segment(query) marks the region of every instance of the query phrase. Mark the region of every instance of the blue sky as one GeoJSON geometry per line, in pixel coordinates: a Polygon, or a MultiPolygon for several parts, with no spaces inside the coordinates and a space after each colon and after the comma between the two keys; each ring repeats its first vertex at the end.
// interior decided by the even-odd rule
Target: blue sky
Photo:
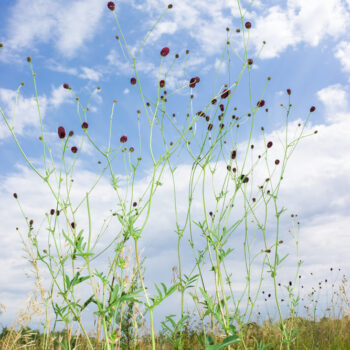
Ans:
{"type": "MultiPolygon", "coordinates": [[[[292,90],[291,99],[290,130],[297,131],[298,127],[308,116],[311,105],[317,106],[304,130],[304,134],[318,133],[302,140],[288,162],[280,194],[280,204],[289,209],[282,222],[287,251],[294,252],[295,248],[287,230],[292,226],[289,213],[298,213],[300,246],[300,257],[305,261],[302,270],[306,276],[312,272],[323,280],[332,266],[348,271],[350,187],[349,176],[350,121],[349,90],[350,56],[350,0],[315,0],[261,1],[257,0],[248,8],[248,2],[242,2],[246,20],[251,21],[253,27],[249,31],[248,56],[255,60],[251,70],[253,102],[258,101],[264,89],[267,77],[272,77],[263,96],[269,112],[258,110],[252,143],[260,150],[265,145],[259,126],[265,126],[265,138],[275,142],[270,152],[272,157],[281,157],[282,147],[277,141],[285,132],[285,111],[279,104],[288,105],[287,87],[292,90]],[[264,39],[267,43],[257,58],[264,39]]],[[[34,89],[27,56],[31,56],[35,74],[46,140],[49,144],[58,163],[61,141],[57,136],[57,127],[62,125],[76,133],[68,145],[80,146],[83,136],[74,98],[61,85],[67,82],[84,105],[93,91],[87,116],[89,134],[96,144],[107,147],[109,120],[114,98],[118,101],[114,109],[113,145],[118,148],[121,135],[128,135],[127,147],[135,147],[134,158],[139,151],[137,109],[141,110],[140,120],[143,163],[137,178],[138,191],[147,180],[152,164],[148,152],[148,131],[146,115],[136,87],[129,82],[135,74],[125,60],[115,36],[120,34],[113,16],[103,0],[65,1],[40,0],[30,1],[1,1],[0,8],[0,40],[4,45],[0,52],[0,107],[11,121],[17,88],[23,82],[16,109],[15,134],[30,160],[40,168],[43,164],[40,125],[34,98],[34,89]]],[[[242,33],[235,33],[241,25],[236,1],[174,0],[172,9],[166,12],[137,58],[136,64],[143,92],[154,101],[157,97],[159,68],[162,61],[162,75],[174,63],[166,78],[166,89],[169,95],[192,77],[199,76],[201,80],[192,91],[194,112],[201,110],[228,81],[227,35],[229,35],[231,64],[231,85],[236,79],[243,66],[236,54],[243,58],[242,33]],[[162,60],[159,51],[166,46],[170,48],[170,54],[162,60]],[[223,54],[226,59],[220,68],[220,60],[223,54]]],[[[44,215],[54,204],[45,186],[26,164],[1,117],[0,122],[0,239],[0,262],[3,267],[0,277],[0,303],[5,304],[8,312],[1,316],[1,324],[11,324],[19,308],[32,288],[32,281],[25,276],[31,266],[22,258],[21,243],[15,228],[25,224],[12,193],[17,192],[24,210],[35,222],[42,222],[44,215]]],[[[156,195],[149,223],[142,239],[148,278],[170,283],[171,267],[176,265],[173,208],[169,206],[172,189],[169,173],[164,177],[164,185],[156,195]]],[[[168,2],[157,0],[133,1],[117,1],[116,12],[119,22],[132,53],[137,51],[149,29],[167,7],[168,2]]],[[[78,203],[102,166],[96,162],[103,160],[86,140],[76,163],[76,183],[74,198],[78,203]]],[[[106,176],[93,194],[97,229],[116,202],[106,176]]],[[[167,103],[168,113],[176,113],[175,123],[182,125],[191,92],[188,85],[167,103]]],[[[249,93],[246,69],[230,104],[242,114],[249,109],[249,93]]],[[[175,161],[178,166],[179,196],[184,199],[180,212],[185,209],[186,181],[190,167],[189,158],[184,155],[175,161]]],[[[237,137],[237,144],[245,145],[250,130],[247,123],[242,125],[237,137]]],[[[295,272],[295,258],[291,257],[285,267],[285,277],[295,272]]],[[[115,163],[115,172],[122,174],[123,161],[120,156],[115,163]]],[[[190,267],[189,251],[184,247],[186,264],[190,267]]],[[[162,147],[162,140],[155,138],[153,148],[162,147]]],[[[168,141],[175,137],[175,132],[169,129],[168,141]]],[[[240,267],[240,252],[233,259],[240,267]]],[[[258,178],[267,172],[257,170],[258,178]]],[[[304,282],[310,287],[315,283],[311,280],[304,282]]],[[[68,153],[68,161],[74,158],[68,153]]],[[[241,287],[237,279],[237,291],[241,287]]]]}

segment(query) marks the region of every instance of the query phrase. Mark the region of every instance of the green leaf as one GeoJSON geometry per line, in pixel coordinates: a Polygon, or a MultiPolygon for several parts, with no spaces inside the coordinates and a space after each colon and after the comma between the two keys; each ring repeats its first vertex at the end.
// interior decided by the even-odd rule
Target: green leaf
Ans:
{"type": "Polygon", "coordinates": [[[205,350],[220,350],[225,348],[230,345],[237,343],[241,341],[238,336],[234,335],[235,336],[229,336],[224,339],[222,343],[214,345],[210,345],[205,348],[205,350]]]}

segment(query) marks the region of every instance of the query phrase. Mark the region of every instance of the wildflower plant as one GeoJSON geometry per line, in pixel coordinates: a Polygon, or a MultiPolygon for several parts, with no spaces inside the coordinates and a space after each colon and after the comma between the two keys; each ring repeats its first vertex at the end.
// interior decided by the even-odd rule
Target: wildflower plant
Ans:
{"type": "MultiPolygon", "coordinates": [[[[269,151],[278,140],[267,140],[262,126],[265,149],[248,169],[247,162],[249,154],[254,148],[251,142],[258,115],[263,112],[265,91],[271,78],[267,77],[264,90],[255,95],[251,89],[254,63],[258,61],[260,52],[253,59],[248,51],[249,32],[254,24],[245,20],[240,4],[237,0],[237,7],[241,16],[240,28],[236,32],[242,36],[244,53],[240,55],[228,43],[234,33],[227,28],[227,45],[224,50],[230,60],[230,51],[236,53],[242,68],[234,80],[229,72],[226,84],[218,88],[214,85],[213,94],[197,113],[194,108],[192,91],[202,82],[199,76],[188,77],[178,90],[165,94],[168,72],[162,72],[163,60],[171,60],[171,47],[159,48],[160,64],[156,98],[143,91],[137,64],[137,57],[154,28],[148,33],[139,48],[133,54],[120,26],[114,1],[107,2],[107,6],[115,20],[118,30],[117,38],[124,57],[134,72],[130,82],[139,94],[143,114],[148,122],[148,150],[137,148],[127,135],[120,135],[116,145],[112,144],[112,126],[117,100],[113,100],[107,148],[99,146],[91,135],[86,112],[89,106],[84,106],[68,82],[62,85],[77,103],[77,112],[83,136],[103,158],[104,167],[98,179],[86,193],[78,205],[74,206],[70,197],[72,182],[64,181],[71,177],[82,146],[74,145],[75,131],[66,132],[65,126],[57,126],[57,133],[61,143],[61,162],[56,166],[45,136],[37,90],[37,82],[32,57],[26,58],[32,73],[41,132],[40,139],[43,151],[44,173],[39,171],[22,148],[14,130],[14,125],[0,108],[0,113],[27,164],[47,185],[56,203],[46,214],[47,228],[47,246],[43,245],[30,220],[24,214],[28,229],[28,239],[34,249],[36,261],[46,268],[50,276],[51,306],[56,322],[63,323],[69,333],[76,324],[86,338],[90,349],[95,349],[83,319],[94,306],[96,316],[102,325],[105,350],[123,345],[119,342],[122,336],[129,340],[130,331],[117,332],[117,324],[125,324],[124,310],[131,310],[136,306],[144,309],[149,319],[152,349],[156,349],[154,314],[160,305],[166,303],[172,295],[178,294],[180,299],[177,315],[167,315],[161,323],[165,333],[175,349],[183,349],[183,332],[188,317],[185,312],[185,300],[191,299],[202,325],[202,342],[206,350],[230,348],[233,343],[246,350],[243,325],[250,322],[254,313],[263,278],[267,273],[274,287],[273,295],[280,319],[281,343],[286,343],[289,350],[296,334],[284,326],[276,279],[280,268],[287,256],[280,256],[279,250],[281,243],[280,220],[286,209],[278,206],[278,194],[288,160],[301,139],[310,136],[302,133],[315,107],[310,107],[305,123],[293,140],[288,139],[288,121],[291,111],[291,90],[287,88],[286,131],[285,140],[279,139],[285,152],[277,159],[273,159],[273,168],[269,163],[269,151]],[[177,278],[171,285],[161,283],[148,286],[144,277],[147,261],[141,262],[139,242],[149,221],[155,195],[167,170],[173,187],[177,242],[177,278]],[[118,208],[113,210],[111,217],[118,219],[121,229],[111,243],[106,244],[102,241],[102,235],[92,233],[91,193],[106,171],[110,176],[111,185],[118,202],[118,208]],[[183,221],[178,212],[178,194],[173,159],[185,152],[192,162],[188,183],[188,205],[183,221]],[[243,246],[246,285],[242,293],[235,291],[232,281],[233,266],[230,259],[237,247],[231,246],[233,234],[244,225],[243,246]],[[167,106],[175,92],[191,90],[185,119],[176,123],[176,115],[170,112],[167,106]],[[137,197],[135,191],[135,178],[146,155],[152,160],[152,175],[144,193],[137,197]],[[248,76],[249,109],[239,114],[233,104],[239,83],[243,76],[248,76]],[[126,262],[123,252],[131,243],[133,247],[134,273],[131,286],[125,281],[126,262]],[[251,216],[262,238],[262,245],[255,253],[248,230],[248,216],[251,216]],[[233,136],[235,130],[237,136],[240,125],[250,123],[246,149],[239,147],[233,136]],[[268,175],[264,183],[253,187],[253,172],[264,159],[268,175]],[[118,156],[124,160],[126,185],[123,189],[113,167],[113,162],[118,156]],[[192,268],[184,270],[182,247],[188,243],[195,259],[192,268]],[[218,343],[212,345],[209,341],[213,323],[218,324],[225,337],[218,343]],[[259,257],[262,262],[256,291],[251,286],[253,264],[259,257]],[[267,231],[268,206],[273,206],[276,225],[274,238],[267,231]],[[76,219],[77,211],[84,205],[88,214],[88,227],[83,229],[76,219]],[[234,205],[242,195],[244,214],[233,223],[234,205]],[[101,254],[106,254],[113,247],[107,267],[97,269],[96,260],[101,254]],[[199,219],[192,206],[198,192],[202,206],[199,219]],[[154,148],[155,134],[160,135],[164,148],[154,148]],[[75,158],[70,169],[66,164],[67,149],[75,158]],[[266,207],[263,219],[258,218],[257,208],[262,204],[266,207]],[[221,184],[214,180],[222,168],[226,171],[221,184]],[[214,201],[208,199],[207,185],[211,181],[214,201]],[[82,288],[90,294],[83,300],[78,296],[82,288]],[[209,267],[213,285],[208,285],[207,273],[209,267]],[[105,244],[102,249],[97,249],[98,244],[105,244]]],[[[298,301],[290,285],[288,291],[293,311],[298,301]]],[[[169,4],[156,23],[174,6],[169,4]]],[[[139,125],[139,135],[146,133],[139,125]]],[[[15,192],[14,197],[19,202],[20,198],[15,192]]],[[[18,97],[22,85],[17,90],[18,97]]]]}

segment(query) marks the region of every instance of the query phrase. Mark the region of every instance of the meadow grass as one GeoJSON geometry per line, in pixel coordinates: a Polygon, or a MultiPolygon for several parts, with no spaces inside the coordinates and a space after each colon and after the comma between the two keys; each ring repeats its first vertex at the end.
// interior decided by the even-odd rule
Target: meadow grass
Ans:
{"type": "MultiPolygon", "coordinates": [[[[173,6],[169,4],[136,50],[131,49],[121,28],[113,2],[107,3],[118,29],[117,39],[122,54],[134,73],[129,82],[140,97],[141,108],[137,110],[140,146],[128,146],[129,135],[120,135],[116,144],[112,142],[112,124],[118,100],[113,101],[110,115],[107,147],[98,146],[91,135],[87,114],[90,98],[85,106],[68,83],[62,85],[76,102],[77,114],[84,137],[103,159],[103,169],[95,182],[78,203],[72,203],[73,172],[82,147],[74,145],[74,130],[67,132],[64,126],[57,126],[57,136],[61,140],[60,163],[56,165],[50,147],[46,140],[39,102],[36,75],[31,57],[26,57],[32,73],[39,120],[44,163],[41,171],[31,162],[15,134],[15,115],[11,121],[0,108],[0,113],[26,163],[48,187],[57,205],[46,212],[47,240],[43,241],[36,230],[34,221],[26,216],[20,204],[20,193],[13,194],[25,219],[28,231],[24,234],[18,231],[35,273],[36,293],[31,304],[43,318],[41,323],[42,333],[26,328],[32,316],[28,310],[21,315],[22,325],[3,330],[0,340],[1,349],[33,348],[38,349],[180,349],[318,349],[345,348],[349,342],[346,330],[348,319],[307,320],[296,316],[300,298],[295,287],[302,262],[298,258],[294,276],[286,286],[289,316],[283,316],[279,277],[279,269],[289,254],[280,255],[282,243],[280,228],[282,215],[287,209],[278,205],[278,194],[288,161],[300,140],[316,133],[304,135],[304,129],[315,107],[307,107],[307,119],[290,141],[287,122],[291,112],[291,90],[286,88],[287,105],[282,105],[286,118],[285,137],[279,141],[283,148],[282,156],[271,161],[269,150],[276,145],[276,141],[266,140],[264,126],[260,127],[264,140],[264,149],[253,162],[254,146],[251,142],[258,112],[269,114],[264,95],[271,77],[267,77],[264,89],[255,98],[251,88],[254,66],[265,44],[261,44],[261,51],[253,58],[248,55],[249,34],[254,23],[245,20],[245,11],[238,0],[236,4],[241,16],[240,29],[226,28],[227,41],[222,56],[230,61],[233,52],[242,66],[234,80],[228,63],[227,81],[217,88],[218,72],[213,86],[212,95],[199,111],[194,111],[196,86],[203,83],[199,76],[187,77],[186,68],[190,53],[187,48],[183,67],[184,77],[179,88],[171,92],[167,91],[167,77],[180,58],[178,53],[171,58],[169,47],[159,48],[160,62],[156,95],[142,90],[142,78],[137,68],[137,58],[155,27],[173,6]],[[147,259],[141,259],[140,240],[149,222],[153,201],[166,173],[170,175],[174,197],[169,203],[174,206],[177,241],[177,260],[172,284],[146,284],[147,259]],[[102,240],[105,227],[97,234],[92,230],[91,194],[106,172],[110,174],[111,189],[116,195],[118,206],[104,222],[118,220],[120,230],[110,243],[102,240]],[[267,298],[274,300],[278,320],[259,325],[255,322],[258,299],[261,294],[264,275],[272,281],[272,289],[267,298]],[[179,192],[176,181],[177,169],[174,159],[180,155],[190,160],[186,216],[179,214],[179,192]],[[243,252],[245,269],[244,288],[242,292],[236,290],[231,276],[235,268],[230,259],[238,248],[243,252]],[[153,314],[175,294],[179,296],[178,313],[167,315],[161,323],[162,331],[156,333],[153,314]],[[233,97],[243,76],[247,77],[249,105],[242,113],[235,105],[233,97]],[[152,164],[151,175],[143,193],[136,193],[135,184],[142,164],[147,157],[152,164]],[[166,107],[174,96],[189,90],[189,95],[183,105],[187,110],[173,113],[166,107]],[[263,160],[266,166],[266,179],[253,189],[253,172],[263,160]],[[236,145],[239,128],[250,123],[246,150],[236,145]],[[185,243],[192,249],[194,262],[192,268],[183,265],[185,243]],[[119,159],[124,166],[125,186],[113,169],[114,159],[119,159]],[[231,247],[233,235],[243,225],[243,247],[231,247]],[[244,54],[240,55],[230,42],[233,35],[241,35],[244,54]],[[82,229],[76,218],[84,204],[88,217],[87,227],[82,229]],[[268,235],[268,207],[274,211],[275,236],[268,235]],[[257,249],[249,227],[250,221],[254,223],[262,239],[257,249]],[[244,214],[234,222],[234,204],[243,199],[244,214]],[[252,284],[255,262],[260,259],[259,282],[252,284]],[[45,286],[40,275],[41,267],[51,276],[49,286],[45,286]],[[202,205],[200,219],[192,205],[199,198],[202,205]],[[141,149],[141,134],[147,134],[148,149],[141,149]],[[86,320],[95,317],[95,331],[88,330],[86,320]],[[109,264],[97,265],[97,258],[107,255],[109,264]],[[186,302],[192,300],[194,315],[186,312],[186,302]],[[141,118],[147,119],[148,131],[140,127],[141,118]],[[262,220],[257,210],[262,203],[265,207],[262,220]],[[79,292],[83,289],[90,292],[83,300],[79,292]],[[208,282],[207,269],[211,272],[212,282],[208,282]],[[250,169],[247,164],[249,156],[253,161],[250,169]],[[207,184],[211,184],[211,194],[207,184]]],[[[298,255],[298,237],[293,233],[298,255]]],[[[16,91],[18,96],[23,82],[16,91]]]]}

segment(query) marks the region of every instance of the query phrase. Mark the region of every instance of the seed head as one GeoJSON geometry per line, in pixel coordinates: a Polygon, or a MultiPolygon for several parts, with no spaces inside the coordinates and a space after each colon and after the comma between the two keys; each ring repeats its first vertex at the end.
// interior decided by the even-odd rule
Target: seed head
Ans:
{"type": "Polygon", "coordinates": [[[3,43],[0,43],[0,48],[2,48],[4,46],[3,43]]]}
{"type": "Polygon", "coordinates": [[[27,62],[29,62],[29,64],[32,60],[30,56],[27,57],[27,62]]]}
{"type": "Polygon", "coordinates": [[[13,196],[16,200],[18,198],[17,193],[13,193],[13,196]]]}
{"type": "Polygon", "coordinates": [[[123,143],[127,142],[127,136],[123,135],[122,137],[121,135],[120,142],[123,143]]]}
{"type": "Polygon", "coordinates": [[[245,24],[245,28],[248,29],[252,28],[251,27],[251,22],[247,21],[245,24]]]}
{"type": "Polygon", "coordinates": [[[114,11],[115,9],[115,3],[111,1],[109,2],[108,2],[107,6],[109,10],[114,11]]]}
{"type": "Polygon", "coordinates": [[[66,135],[65,128],[63,126],[59,126],[61,127],[58,127],[58,134],[59,138],[63,139],[63,137],[64,139],[66,135]]]}
{"type": "Polygon", "coordinates": [[[224,89],[222,93],[221,94],[221,98],[223,99],[227,98],[230,94],[231,91],[227,89],[224,89]]]}
{"type": "Polygon", "coordinates": [[[209,131],[213,129],[213,124],[210,123],[208,126],[208,129],[209,131]]]}
{"type": "Polygon", "coordinates": [[[263,100],[261,100],[257,102],[257,106],[259,107],[263,107],[265,105],[265,101],[263,100]]]}
{"type": "Polygon", "coordinates": [[[75,146],[71,147],[72,154],[73,153],[77,153],[78,149],[76,146],[75,146]]]}
{"type": "Polygon", "coordinates": [[[69,135],[71,138],[74,134],[74,131],[71,130],[69,133],[69,135]]]}
{"type": "Polygon", "coordinates": [[[174,6],[171,4],[170,4],[168,5],[168,9],[170,9],[174,6]]]}
{"type": "Polygon", "coordinates": [[[310,112],[314,112],[316,109],[315,105],[314,107],[313,105],[310,109],[310,112]]]}
{"type": "Polygon", "coordinates": [[[187,48],[186,53],[187,54],[191,53],[190,52],[187,48]]]}
{"type": "Polygon", "coordinates": [[[74,230],[75,227],[75,224],[76,223],[72,222],[71,225],[71,226],[74,230]]]}
{"type": "Polygon", "coordinates": [[[137,202],[133,202],[133,207],[136,207],[137,206],[137,202]]]}
{"type": "Polygon", "coordinates": [[[248,65],[252,65],[253,63],[253,59],[249,58],[248,61],[247,59],[248,65]]]}
{"type": "Polygon", "coordinates": [[[270,141],[267,143],[267,147],[270,148],[272,147],[273,143],[274,142],[270,141]]]}
{"type": "Polygon", "coordinates": [[[131,153],[134,152],[134,147],[130,147],[129,150],[131,153]]]}
{"type": "Polygon", "coordinates": [[[195,77],[193,78],[191,78],[189,85],[189,87],[194,88],[196,86],[197,80],[195,77]]]}
{"type": "Polygon", "coordinates": [[[170,50],[168,47],[164,47],[161,51],[161,53],[160,51],[161,56],[165,57],[169,54],[170,50]]]}
{"type": "Polygon", "coordinates": [[[64,89],[70,89],[70,87],[68,83],[64,83],[63,86],[64,89]]]}
{"type": "Polygon", "coordinates": [[[217,101],[218,100],[214,99],[211,101],[211,104],[215,105],[217,101]]]}
{"type": "Polygon", "coordinates": [[[56,215],[59,216],[60,215],[60,211],[58,210],[56,210],[56,215]]]}
{"type": "Polygon", "coordinates": [[[291,95],[291,89],[287,88],[289,89],[286,90],[288,95],[291,95]]]}
{"type": "Polygon", "coordinates": [[[223,113],[224,109],[224,105],[222,104],[220,104],[220,109],[223,113]]]}
{"type": "Polygon", "coordinates": [[[247,178],[243,173],[241,176],[241,180],[243,180],[243,183],[247,183],[249,180],[248,176],[247,178]]]}
{"type": "Polygon", "coordinates": [[[136,78],[134,77],[133,76],[130,80],[131,84],[134,85],[136,84],[136,78]]]}
{"type": "Polygon", "coordinates": [[[231,159],[235,159],[237,154],[237,151],[235,150],[234,149],[231,153],[231,159]]]}
{"type": "Polygon", "coordinates": [[[87,122],[83,122],[81,126],[83,129],[87,129],[88,127],[88,123],[87,122]]]}

